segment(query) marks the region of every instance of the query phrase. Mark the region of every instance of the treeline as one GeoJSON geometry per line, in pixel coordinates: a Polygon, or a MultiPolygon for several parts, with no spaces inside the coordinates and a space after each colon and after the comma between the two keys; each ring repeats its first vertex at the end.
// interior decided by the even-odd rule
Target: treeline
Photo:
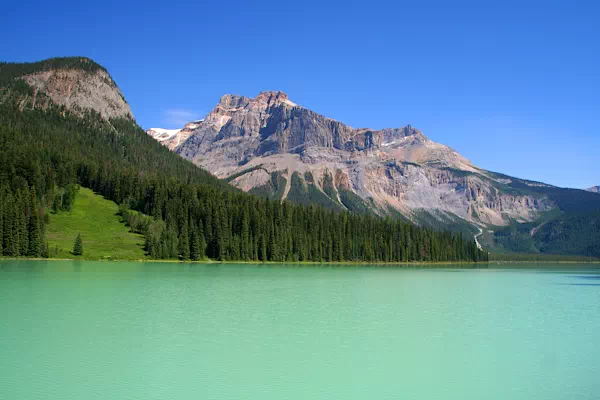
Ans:
{"type": "Polygon", "coordinates": [[[2,251],[2,255],[10,257],[17,257],[21,256],[34,257],[47,256],[48,250],[43,241],[43,224],[40,220],[40,214],[44,214],[40,207],[39,201],[34,187],[30,190],[28,186],[20,187],[14,192],[6,185],[2,185],[0,189],[0,246],[2,251]]]}
{"type": "Polygon", "coordinates": [[[302,207],[288,202],[280,203],[242,194],[229,192],[204,192],[201,187],[194,192],[188,191],[186,187],[172,184],[168,187],[153,187],[150,192],[164,190],[166,201],[154,210],[149,203],[154,193],[144,203],[147,212],[159,212],[153,218],[128,209],[129,205],[135,206],[136,202],[132,198],[121,204],[121,213],[134,232],[145,234],[147,251],[152,258],[176,258],[197,260],[205,256],[220,260],[292,261],[356,261],[379,262],[428,261],[483,261],[487,259],[485,254],[477,250],[474,243],[463,239],[461,235],[454,235],[416,227],[396,219],[381,219],[376,217],[329,211],[314,206],[302,207]]]}
{"type": "MultiPolygon", "coordinates": [[[[0,189],[2,194],[2,235],[18,235],[18,246],[14,239],[2,240],[4,255],[38,255],[37,247],[28,245],[38,232],[41,239],[48,210],[68,207],[71,200],[70,188],[77,184],[87,187],[121,205],[122,212],[131,227],[145,235],[148,255],[153,258],[201,259],[206,257],[223,260],[302,261],[486,261],[487,254],[478,250],[474,242],[458,235],[417,228],[399,220],[329,211],[313,206],[307,207],[265,199],[240,192],[171,152],[148,136],[133,122],[126,120],[105,121],[92,112],[79,119],[60,107],[43,111],[29,108],[26,101],[4,101],[0,106],[0,189]]],[[[44,241],[39,240],[41,255],[44,241]]]]}

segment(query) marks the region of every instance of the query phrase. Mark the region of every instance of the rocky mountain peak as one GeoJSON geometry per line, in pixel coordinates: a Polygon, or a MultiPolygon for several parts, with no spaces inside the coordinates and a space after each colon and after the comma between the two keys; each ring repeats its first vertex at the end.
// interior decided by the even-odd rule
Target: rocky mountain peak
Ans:
{"type": "Polygon", "coordinates": [[[24,81],[31,90],[26,92],[21,92],[22,98],[21,104],[30,103],[32,107],[44,109],[52,104],[61,105],[78,114],[92,109],[106,119],[117,118],[133,119],[133,114],[122,93],[106,69],[87,57],[65,57],[63,58],[55,58],[33,63],[2,63],[0,67],[4,81],[1,86],[8,90],[15,87],[13,82],[24,81]]]}
{"type": "Polygon", "coordinates": [[[214,111],[219,112],[227,112],[240,111],[240,109],[262,109],[262,110],[284,104],[291,106],[296,106],[296,104],[290,101],[287,95],[280,91],[264,91],[254,98],[250,98],[243,96],[232,94],[226,94],[222,96],[214,111]]]}
{"type": "Polygon", "coordinates": [[[596,193],[600,193],[600,185],[596,186],[594,186],[590,188],[589,188],[585,190],[591,192],[596,193]]]}
{"type": "Polygon", "coordinates": [[[256,99],[259,102],[265,103],[270,106],[276,105],[284,103],[289,104],[290,102],[287,94],[283,92],[279,91],[264,91],[259,94],[256,99]]]}
{"type": "Polygon", "coordinates": [[[289,109],[298,106],[290,101],[285,93],[278,91],[266,91],[253,98],[232,94],[227,94],[221,97],[220,101],[213,110],[207,115],[204,127],[210,126],[216,131],[220,131],[224,129],[222,137],[243,136],[258,136],[260,132],[268,123],[276,113],[278,108],[284,107],[289,109]]]}
{"type": "Polygon", "coordinates": [[[216,107],[216,109],[220,109],[226,111],[243,107],[247,105],[249,100],[247,97],[233,94],[226,94],[221,97],[219,102],[216,107]]]}

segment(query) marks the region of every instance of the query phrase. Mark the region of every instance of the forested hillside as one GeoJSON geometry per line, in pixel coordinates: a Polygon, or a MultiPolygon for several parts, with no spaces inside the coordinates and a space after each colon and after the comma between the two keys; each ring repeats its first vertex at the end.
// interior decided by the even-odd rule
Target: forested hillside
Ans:
{"type": "MultiPolygon", "coordinates": [[[[145,235],[147,252],[153,258],[201,259],[207,257],[220,260],[325,261],[478,261],[487,259],[487,254],[478,250],[474,242],[461,236],[419,228],[398,220],[326,210],[315,206],[306,207],[262,198],[240,192],[171,152],[147,135],[133,121],[126,119],[103,119],[91,109],[82,116],[73,114],[63,106],[50,107],[43,110],[36,108],[23,83],[6,85],[0,92],[0,240],[4,256],[39,256],[45,254],[44,228],[49,210],[69,209],[73,201],[73,185],[78,184],[91,189],[120,205],[123,214],[133,229],[145,235]]],[[[15,66],[11,64],[9,77],[1,76],[0,82],[16,78],[15,66]]],[[[5,63],[0,69],[0,76],[6,67],[5,63]]]]}
{"type": "Polygon", "coordinates": [[[503,175],[496,174],[510,181],[508,188],[534,193],[542,194],[556,204],[556,209],[543,215],[534,221],[527,223],[512,223],[507,226],[493,228],[493,235],[483,235],[482,240],[491,251],[500,253],[511,252],[547,255],[567,255],[600,258],[600,198],[598,194],[582,190],[554,187],[546,185],[528,185],[524,181],[503,175]]]}

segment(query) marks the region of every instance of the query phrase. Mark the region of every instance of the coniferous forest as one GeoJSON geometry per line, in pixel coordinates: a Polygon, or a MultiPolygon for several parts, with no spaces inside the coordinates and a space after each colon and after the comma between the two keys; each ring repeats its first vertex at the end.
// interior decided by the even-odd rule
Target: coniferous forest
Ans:
{"type": "Polygon", "coordinates": [[[353,261],[376,262],[428,261],[487,261],[487,253],[478,250],[474,241],[455,234],[420,228],[401,220],[326,210],[316,206],[302,206],[271,200],[241,192],[169,151],[149,136],[133,121],[125,119],[106,121],[92,111],[75,115],[63,107],[52,106],[44,110],[34,107],[26,85],[22,81],[18,86],[10,85],[0,90],[0,244],[2,255],[13,257],[24,256],[33,257],[48,256],[44,229],[51,211],[68,210],[76,199],[77,184],[88,188],[119,204],[123,217],[133,231],[143,234],[148,257],[155,259],[193,259],[280,261],[353,261]]]}

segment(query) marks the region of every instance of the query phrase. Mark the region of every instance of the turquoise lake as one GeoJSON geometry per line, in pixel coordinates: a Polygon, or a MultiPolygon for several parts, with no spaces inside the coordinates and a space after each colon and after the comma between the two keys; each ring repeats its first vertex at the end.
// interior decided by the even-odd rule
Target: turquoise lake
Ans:
{"type": "Polygon", "coordinates": [[[229,264],[117,263],[55,261],[0,261],[0,399],[12,400],[137,399],[438,399],[442,400],[499,399],[600,399],[600,271],[575,265],[525,264],[516,268],[464,269],[454,266],[439,268],[255,265],[229,264]]]}

